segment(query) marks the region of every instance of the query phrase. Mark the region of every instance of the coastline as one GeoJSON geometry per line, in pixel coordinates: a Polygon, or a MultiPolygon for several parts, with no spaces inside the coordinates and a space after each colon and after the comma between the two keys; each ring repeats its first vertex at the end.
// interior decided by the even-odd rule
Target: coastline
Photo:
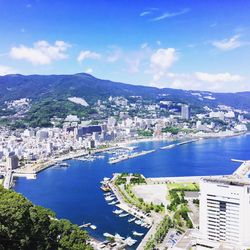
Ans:
{"type": "MultiPolygon", "coordinates": [[[[245,134],[250,134],[246,132],[232,133],[228,133],[226,130],[225,132],[215,133],[205,133],[189,134],[184,136],[162,137],[139,138],[138,139],[126,140],[123,142],[115,142],[108,147],[99,149],[92,150],[91,154],[95,154],[104,152],[120,148],[127,147],[131,147],[131,145],[144,142],[156,142],[160,141],[167,142],[171,142],[179,140],[201,139],[208,139],[225,138],[232,137],[241,136],[245,134]]],[[[19,169],[16,173],[27,174],[37,174],[42,171],[53,166],[58,162],[85,156],[89,154],[85,149],[81,149],[74,152],[71,152],[64,155],[55,156],[55,158],[45,161],[38,162],[33,165],[24,167],[19,169]]]]}
{"type": "MultiPolygon", "coordinates": [[[[110,147],[103,149],[98,149],[104,151],[110,150],[111,149],[109,148],[114,148],[112,144],[112,147],[111,146],[110,144],[110,147]]],[[[171,141],[174,139],[170,140],[165,140],[167,139],[163,140],[159,139],[160,138],[153,138],[154,140],[161,141],[171,141]]],[[[243,133],[241,134],[236,134],[236,135],[234,134],[233,136],[240,136],[246,134],[250,134],[248,133],[243,133]]],[[[228,136],[224,136],[221,138],[230,137],[228,136]]],[[[183,140],[187,138],[182,137],[181,139],[183,140]]],[[[83,153],[83,151],[82,151],[78,153],[83,153]]],[[[105,176],[109,176],[107,175],[105,174],[105,176]]],[[[245,136],[242,137],[245,138],[245,136]]],[[[212,140],[214,138],[213,136],[212,140]]],[[[150,140],[145,140],[148,141],[150,140]]],[[[234,139],[233,142],[235,141],[234,139]]],[[[206,139],[208,139],[207,137],[206,139]]],[[[104,177],[104,174],[103,175],[104,177]]]]}
{"type": "Polygon", "coordinates": [[[241,136],[245,134],[250,134],[250,132],[246,132],[230,133],[226,133],[227,131],[223,132],[217,133],[204,133],[190,134],[182,136],[164,137],[153,137],[143,138],[128,140],[124,142],[122,142],[118,145],[128,146],[132,146],[130,145],[135,144],[143,142],[151,142],[164,141],[171,142],[179,140],[184,140],[197,139],[199,138],[204,139],[208,139],[225,138],[232,137],[241,136]]]}

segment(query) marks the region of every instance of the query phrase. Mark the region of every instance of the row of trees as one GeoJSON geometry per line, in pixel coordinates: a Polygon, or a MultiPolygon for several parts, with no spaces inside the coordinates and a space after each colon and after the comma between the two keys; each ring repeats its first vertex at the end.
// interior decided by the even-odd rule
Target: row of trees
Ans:
{"type": "Polygon", "coordinates": [[[23,196],[13,191],[7,190],[0,186],[0,250],[11,250],[15,249],[26,250],[26,249],[47,250],[65,249],[74,250],[89,250],[93,248],[88,245],[88,236],[86,232],[81,230],[77,225],[74,225],[67,220],[59,220],[55,218],[55,214],[51,211],[39,206],[35,206],[23,196]]]}
{"type": "Polygon", "coordinates": [[[173,224],[169,216],[164,216],[163,220],[160,223],[157,228],[155,235],[148,240],[144,249],[147,250],[151,250],[155,249],[156,245],[162,242],[167,234],[169,230],[169,229],[173,227],[173,224]]]}
{"type": "MultiPolygon", "coordinates": [[[[188,203],[186,199],[185,200],[185,195],[184,190],[186,190],[182,188],[180,189],[175,189],[169,190],[169,194],[171,203],[167,206],[168,210],[175,212],[174,215],[174,223],[179,227],[183,227],[184,225],[189,228],[192,228],[193,226],[192,222],[189,217],[188,214],[189,209],[188,208],[187,203],[188,203]]],[[[187,190],[189,190],[188,187],[187,190]]]]}

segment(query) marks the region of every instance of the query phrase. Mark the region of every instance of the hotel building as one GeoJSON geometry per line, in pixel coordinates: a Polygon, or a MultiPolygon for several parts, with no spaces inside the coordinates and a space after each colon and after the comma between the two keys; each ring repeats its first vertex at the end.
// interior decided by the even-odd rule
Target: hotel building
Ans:
{"type": "Polygon", "coordinates": [[[222,178],[214,178],[204,178],[200,183],[200,233],[206,240],[225,244],[231,244],[235,246],[239,249],[246,249],[250,247],[250,180],[245,180],[222,178]]]}

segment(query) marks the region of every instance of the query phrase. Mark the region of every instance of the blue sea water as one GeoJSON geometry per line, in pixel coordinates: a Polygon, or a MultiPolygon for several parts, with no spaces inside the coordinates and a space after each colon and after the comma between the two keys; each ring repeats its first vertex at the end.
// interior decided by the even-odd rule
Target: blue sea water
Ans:
{"type": "Polygon", "coordinates": [[[173,143],[161,142],[145,142],[136,144],[139,150],[157,149],[153,153],[125,161],[112,165],[108,164],[108,154],[105,154],[105,159],[98,159],[92,162],[85,162],[77,160],[69,160],[70,167],[66,168],[59,168],[53,167],[39,173],[36,180],[27,180],[23,178],[18,179],[16,183],[15,190],[21,193],[29,199],[35,204],[49,208],[55,211],[58,218],[65,218],[79,225],[84,223],[89,222],[97,226],[97,230],[88,229],[90,234],[98,239],[104,240],[103,233],[108,232],[113,234],[118,233],[123,236],[133,236],[131,231],[146,232],[146,230],[132,223],[127,223],[128,217],[120,218],[112,213],[115,207],[108,205],[104,198],[103,193],[100,188],[100,181],[105,177],[112,177],[113,172],[126,172],[141,173],[147,177],[216,175],[231,174],[240,164],[231,161],[232,158],[246,160],[250,160],[250,135],[220,139],[211,139],[203,140],[161,151],[160,147],[173,143]]]}

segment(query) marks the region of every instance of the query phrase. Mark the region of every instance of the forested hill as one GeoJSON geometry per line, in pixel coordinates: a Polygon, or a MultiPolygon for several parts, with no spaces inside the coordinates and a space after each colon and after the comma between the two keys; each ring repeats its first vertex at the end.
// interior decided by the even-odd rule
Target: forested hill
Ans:
{"type": "Polygon", "coordinates": [[[164,97],[165,99],[170,100],[184,102],[191,104],[191,105],[202,106],[206,105],[211,106],[216,106],[219,104],[227,105],[242,109],[250,110],[250,92],[228,93],[214,93],[203,91],[190,91],[166,88],[162,89],[153,87],[133,85],[109,81],[110,80],[102,80],[85,73],[78,73],[80,74],[68,75],[32,75],[26,76],[17,74],[13,75],[0,76],[0,104],[4,104],[4,101],[20,99],[25,97],[30,99],[34,102],[41,101],[47,98],[62,99],[67,100],[68,97],[76,96],[84,98],[87,102],[92,103],[99,99],[104,99],[110,96],[122,96],[127,97],[135,95],[141,96],[145,99],[158,100],[164,97]]]}
{"type": "Polygon", "coordinates": [[[32,249],[40,250],[57,250],[61,249],[74,250],[88,250],[93,249],[86,242],[88,238],[87,233],[83,231],[76,225],[71,224],[68,220],[57,220],[53,212],[40,206],[35,206],[29,201],[21,195],[13,191],[7,190],[0,186],[0,250],[34,250],[32,249]]]}

